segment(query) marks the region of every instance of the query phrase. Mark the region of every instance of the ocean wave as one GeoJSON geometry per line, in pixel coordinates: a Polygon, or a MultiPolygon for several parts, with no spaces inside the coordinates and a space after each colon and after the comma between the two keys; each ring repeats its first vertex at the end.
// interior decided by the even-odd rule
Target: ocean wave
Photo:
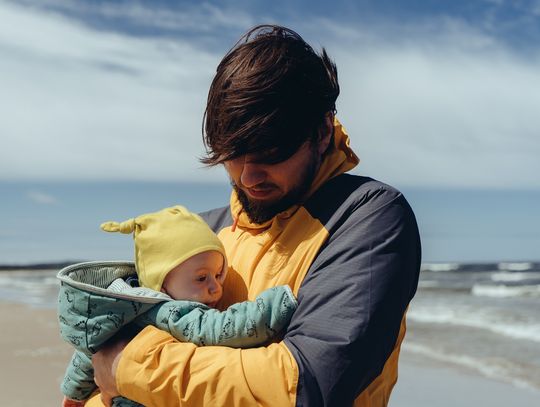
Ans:
{"type": "Polygon", "coordinates": [[[503,263],[499,263],[498,268],[499,270],[514,271],[525,271],[534,269],[535,263],[529,262],[505,262],[503,263]]]}
{"type": "Polygon", "coordinates": [[[520,297],[540,297],[540,285],[518,285],[514,286],[498,284],[498,285],[475,284],[472,288],[471,294],[477,296],[501,298],[520,297]]]}
{"type": "Polygon", "coordinates": [[[503,271],[494,273],[490,276],[491,280],[495,282],[518,282],[528,280],[535,277],[540,281],[540,272],[537,277],[536,273],[518,272],[514,272],[503,271]]]}
{"type": "Polygon", "coordinates": [[[457,325],[487,330],[491,332],[513,338],[540,342],[540,323],[536,320],[532,320],[523,316],[513,316],[508,313],[504,314],[493,310],[479,310],[473,307],[456,307],[436,305],[432,305],[425,308],[412,306],[407,315],[408,319],[422,323],[443,324],[457,325]]]}
{"type": "Polygon", "coordinates": [[[439,281],[429,280],[420,280],[418,283],[418,287],[421,288],[426,289],[435,288],[439,288],[441,287],[441,283],[439,281]]]}
{"type": "Polygon", "coordinates": [[[514,272],[529,272],[540,271],[540,262],[521,261],[523,262],[495,262],[473,263],[450,262],[442,263],[423,263],[421,267],[421,271],[434,272],[495,272],[499,271],[514,272]]]}
{"type": "Polygon", "coordinates": [[[517,378],[519,369],[519,366],[515,366],[507,360],[499,360],[492,358],[477,358],[465,355],[452,353],[442,348],[429,347],[424,345],[413,343],[405,341],[403,345],[403,350],[418,354],[442,362],[449,363],[464,367],[478,372],[484,376],[492,379],[504,381],[521,388],[538,389],[534,383],[529,381],[524,378],[517,378]]]}
{"type": "Polygon", "coordinates": [[[442,272],[455,271],[459,269],[460,265],[459,263],[424,263],[421,267],[422,271],[438,272],[442,272]]]}
{"type": "Polygon", "coordinates": [[[6,279],[0,278],[0,287],[9,288],[16,290],[27,291],[42,290],[46,290],[56,286],[59,287],[60,285],[58,279],[50,279],[49,281],[41,280],[43,281],[30,280],[10,279],[6,279]]]}
{"type": "Polygon", "coordinates": [[[40,307],[51,307],[56,306],[56,299],[58,294],[59,282],[55,276],[57,272],[49,272],[16,271],[12,272],[0,272],[0,300],[5,300],[11,302],[22,303],[40,307]]]}

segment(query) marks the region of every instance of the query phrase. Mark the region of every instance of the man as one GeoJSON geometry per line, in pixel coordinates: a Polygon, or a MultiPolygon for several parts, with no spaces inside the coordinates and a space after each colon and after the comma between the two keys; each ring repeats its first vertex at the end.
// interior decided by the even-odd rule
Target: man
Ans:
{"type": "Polygon", "coordinates": [[[299,305],[282,341],[264,347],[244,350],[221,347],[198,347],[189,343],[177,343],[168,334],[148,326],[128,344],[120,342],[98,353],[94,358],[97,382],[106,401],[119,394],[148,406],[350,406],[385,407],[397,378],[397,359],[405,331],[405,311],[416,290],[420,263],[420,243],[414,215],[403,196],[395,189],[369,178],[344,174],[359,162],[349,146],[347,134],[334,116],[336,99],[339,93],[336,68],[323,50],[320,56],[293,31],[279,26],[259,26],[248,32],[222,60],[210,89],[205,117],[205,141],[209,154],[203,161],[210,165],[224,164],[234,188],[229,206],[203,214],[224,243],[230,264],[220,308],[254,297],[265,288],[287,283],[297,296],[299,305]]]}

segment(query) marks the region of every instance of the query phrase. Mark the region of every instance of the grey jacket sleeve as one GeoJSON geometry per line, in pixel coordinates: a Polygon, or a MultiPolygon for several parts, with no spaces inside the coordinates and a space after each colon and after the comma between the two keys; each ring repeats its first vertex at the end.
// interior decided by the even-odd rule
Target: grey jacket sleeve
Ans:
{"type": "Polygon", "coordinates": [[[155,326],[170,333],[178,340],[192,343],[201,346],[217,345],[244,348],[260,346],[275,338],[283,332],[297,306],[296,300],[288,286],[277,286],[264,291],[253,301],[246,301],[234,304],[224,311],[213,309],[202,305],[187,312],[185,306],[186,301],[172,301],[164,303],[156,307],[147,314],[149,318],[155,318],[155,326]]]}
{"type": "Polygon", "coordinates": [[[354,180],[341,178],[328,189],[320,191],[319,197],[332,196],[332,202],[317,198],[306,208],[328,228],[330,236],[310,268],[298,294],[299,305],[283,340],[294,356],[299,367],[299,380],[297,394],[297,406],[347,406],[379,375],[396,342],[402,318],[417,287],[420,263],[420,241],[414,214],[405,199],[398,191],[369,179],[363,179],[352,190],[350,185],[354,180]]]}

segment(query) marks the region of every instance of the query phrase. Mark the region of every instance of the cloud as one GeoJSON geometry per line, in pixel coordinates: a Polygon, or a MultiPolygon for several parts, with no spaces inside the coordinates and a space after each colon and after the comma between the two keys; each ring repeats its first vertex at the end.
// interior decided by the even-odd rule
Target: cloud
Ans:
{"type": "MultiPolygon", "coordinates": [[[[237,20],[233,11],[208,5],[174,12],[146,9],[139,3],[132,7],[122,5],[129,21],[142,25],[148,12],[157,27],[174,26],[177,20],[197,22],[205,13],[209,15],[204,28],[188,28],[189,34],[175,37],[140,36],[109,30],[98,30],[78,20],[41,9],[5,3],[0,5],[0,84],[1,134],[0,169],[1,179],[188,180],[224,180],[223,171],[202,171],[196,158],[202,154],[201,123],[206,94],[216,66],[228,46],[214,52],[196,35],[200,30],[215,35],[225,26],[237,28],[258,19],[243,12],[237,20]]],[[[339,115],[352,137],[352,144],[362,159],[358,171],[398,185],[539,188],[540,118],[540,49],[528,49],[526,54],[505,44],[479,26],[448,16],[404,22],[377,19],[373,22],[341,23],[320,17],[286,22],[316,45],[322,43],[338,63],[342,93],[338,102],[339,115]]],[[[97,12],[120,19],[119,9],[105,3],[97,12]]]]}
{"type": "Polygon", "coordinates": [[[358,28],[341,26],[329,21],[321,21],[318,26],[324,26],[335,35],[327,47],[335,58],[339,68],[342,91],[338,105],[338,113],[351,134],[352,144],[363,161],[357,170],[399,185],[408,185],[501,188],[540,188],[540,154],[540,91],[540,49],[523,56],[491,37],[461,21],[446,18],[431,21],[425,25],[390,27],[382,25],[358,28]]]}
{"type": "Polygon", "coordinates": [[[192,177],[200,166],[195,158],[203,153],[201,138],[201,121],[206,93],[219,57],[193,45],[190,41],[174,41],[157,38],[139,38],[116,33],[97,31],[60,15],[2,3],[0,10],[0,24],[0,79],[1,83],[0,106],[3,116],[0,126],[3,146],[0,152],[0,176],[4,179],[179,179],[192,177]]]}
{"type": "MultiPolygon", "coordinates": [[[[78,18],[83,22],[87,22],[91,25],[91,20],[98,20],[112,22],[121,22],[120,26],[124,29],[135,28],[143,29],[148,28],[153,29],[147,34],[200,33],[210,33],[214,34],[216,30],[226,30],[233,29],[241,31],[254,24],[252,16],[240,9],[228,9],[224,6],[218,7],[208,2],[184,2],[176,4],[162,5],[153,4],[149,5],[139,1],[117,2],[90,2],[71,0],[19,0],[18,4],[24,4],[37,10],[52,10],[67,15],[78,18]]],[[[118,30],[113,24],[103,25],[100,27],[114,30],[118,30]]]]}
{"type": "Polygon", "coordinates": [[[25,194],[30,200],[38,204],[51,205],[58,203],[57,199],[53,196],[49,194],[38,191],[29,191],[25,194]]]}

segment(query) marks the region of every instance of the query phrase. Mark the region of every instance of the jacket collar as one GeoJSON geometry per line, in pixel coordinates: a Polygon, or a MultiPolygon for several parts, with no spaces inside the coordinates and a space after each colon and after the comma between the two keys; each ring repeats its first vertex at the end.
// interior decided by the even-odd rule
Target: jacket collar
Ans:
{"type": "MultiPolygon", "coordinates": [[[[336,117],[334,120],[334,130],[333,145],[326,154],[311,186],[305,198],[310,196],[328,180],[352,169],[359,163],[359,159],[350,147],[350,140],[346,131],[336,117]]],[[[233,226],[233,232],[236,226],[249,229],[265,229],[269,227],[276,218],[281,219],[285,219],[291,217],[301,205],[294,205],[263,224],[252,223],[244,211],[235,191],[233,190],[231,194],[230,203],[231,213],[234,221],[233,226]]]]}

